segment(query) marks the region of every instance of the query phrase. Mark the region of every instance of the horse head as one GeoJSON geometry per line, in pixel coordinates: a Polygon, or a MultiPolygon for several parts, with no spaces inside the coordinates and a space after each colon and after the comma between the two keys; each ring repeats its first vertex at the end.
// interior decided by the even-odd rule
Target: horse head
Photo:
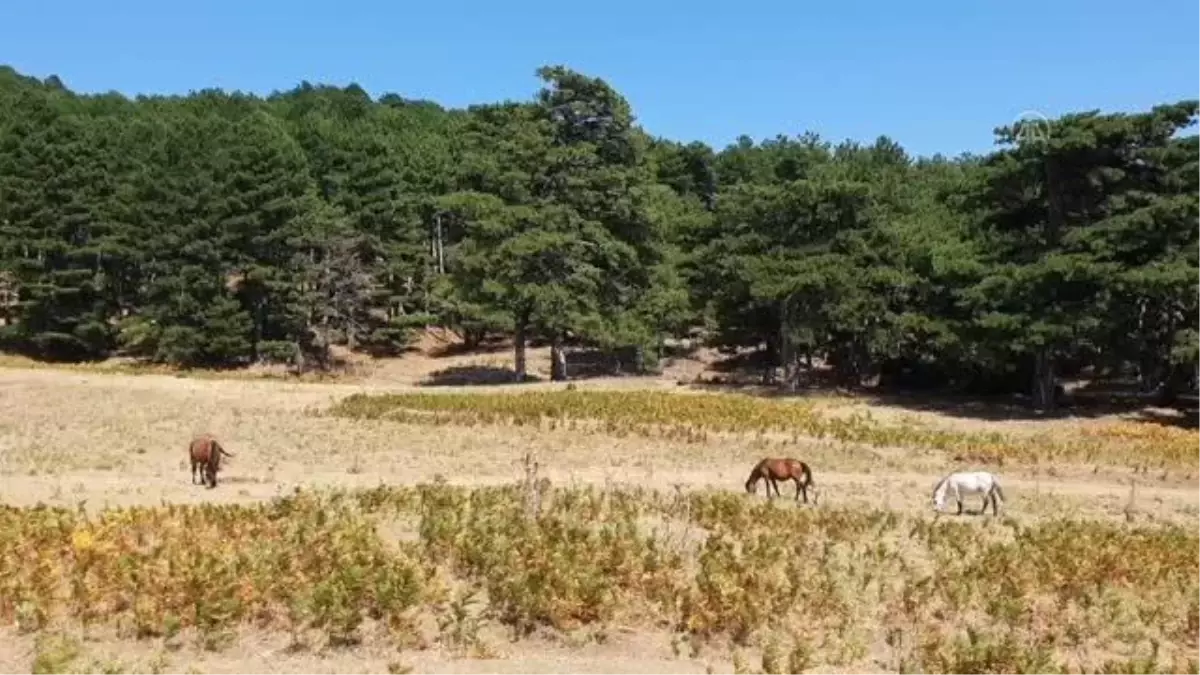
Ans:
{"type": "Polygon", "coordinates": [[[944,504],[947,490],[945,489],[947,484],[946,479],[942,479],[935,487],[930,498],[932,508],[935,512],[941,510],[944,504]]]}

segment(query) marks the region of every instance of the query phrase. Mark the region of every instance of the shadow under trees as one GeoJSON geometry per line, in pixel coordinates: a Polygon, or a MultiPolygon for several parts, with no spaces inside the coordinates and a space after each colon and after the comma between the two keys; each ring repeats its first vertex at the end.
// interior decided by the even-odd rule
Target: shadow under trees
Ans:
{"type": "Polygon", "coordinates": [[[1143,421],[1190,429],[1198,428],[1200,406],[1195,393],[1182,393],[1166,398],[1158,391],[1143,391],[1135,379],[1098,375],[1085,372],[1075,373],[1070,386],[1056,385],[1056,407],[1049,411],[1035,409],[1026,385],[1028,373],[1017,370],[999,377],[984,373],[951,384],[944,376],[899,376],[885,367],[873,380],[858,384],[847,384],[831,367],[820,365],[798,369],[791,388],[780,384],[764,384],[764,371],[772,366],[770,355],[764,349],[735,354],[710,365],[709,371],[716,374],[679,384],[695,389],[738,393],[773,398],[843,395],[853,396],[869,404],[893,406],[912,411],[933,412],[952,417],[977,420],[1005,421],[1089,418],[1124,415],[1143,421]]]}

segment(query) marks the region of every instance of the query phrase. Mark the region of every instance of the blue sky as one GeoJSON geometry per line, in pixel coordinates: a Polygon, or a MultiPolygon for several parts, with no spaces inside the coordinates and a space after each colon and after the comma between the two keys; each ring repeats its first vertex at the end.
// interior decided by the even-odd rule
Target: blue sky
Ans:
{"type": "Polygon", "coordinates": [[[307,80],[341,85],[357,82],[374,96],[390,92],[452,106],[531,97],[540,85],[533,71],[542,64],[562,64],[606,79],[629,99],[640,121],[651,133],[679,140],[701,140],[720,148],[743,133],[757,139],[812,130],[832,140],[890,135],[914,154],[981,152],[993,147],[992,130],[1031,110],[1051,117],[1077,110],[1131,111],[1198,95],[1198,3],[1194,0],[1043,0],[898,2],[766,0],[668,2],[458,1],[410,3],[367,0],[316,3],[293,0],[210,0],[191,3],[141,0],[0,2],[0,63],[41,78],[56,73],[70,88],[83,92],[181,93],[210,86],[265,93],[307,80]]]}

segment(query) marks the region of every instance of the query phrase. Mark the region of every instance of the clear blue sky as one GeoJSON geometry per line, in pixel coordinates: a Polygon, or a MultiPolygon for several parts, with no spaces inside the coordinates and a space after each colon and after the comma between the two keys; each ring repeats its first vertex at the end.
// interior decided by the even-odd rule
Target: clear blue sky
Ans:
{"type": "Polygon", "coordinates": [[[176,94],[211,86],[265,93],[307,80],[342,85],[355,81],[374,96],[389,92],[454,106],[532,96],[540,85],[533,72],[542,64],[562,64],[606,79],[629,99],[641,123],[652,133],[680,140],[702,140],[720,148],[743,133],[757,139],[812,130],[832,140],[890,135],[914,154],[977,152],[992,148],[992,129],[1029,110],[1052,116],[1083,109],[1130,111],[1198,95],[1197,0],[973,0],[894,2],[850,0],[699,0],[692,2],[448,1],[444,3],[356,0],[305,3],[297,0],[155,0],[0,0],[0,62],[39,78],[57,73],[72,90],[176,94]]]}

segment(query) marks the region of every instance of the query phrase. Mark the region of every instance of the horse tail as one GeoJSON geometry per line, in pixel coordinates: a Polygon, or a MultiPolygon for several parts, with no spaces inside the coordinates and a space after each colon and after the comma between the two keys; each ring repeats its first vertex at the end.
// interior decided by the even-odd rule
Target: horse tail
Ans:
{"type": "Polygon", "coordinates": [[[994,480],[993,485],[994,483],[994,489],[996,493],[1002,501],[1006,501],[1006,498],[1000,484],[998,480],[994,480]]]}
{"type": "Polygon", "coordinates": [[[801,460],[800,465],[801,472],[804,477],[804,479],[806,486],[810,486],[814,485],[813,477],[812,472],[808,464],[802,461],[801,460]]]}
{"type": "Polygon", "coordinates": [[[234,455],[227,452],[214,438],[213,445],[215,450],[221,454],[227,457],[234,457],[234,455]]]}

